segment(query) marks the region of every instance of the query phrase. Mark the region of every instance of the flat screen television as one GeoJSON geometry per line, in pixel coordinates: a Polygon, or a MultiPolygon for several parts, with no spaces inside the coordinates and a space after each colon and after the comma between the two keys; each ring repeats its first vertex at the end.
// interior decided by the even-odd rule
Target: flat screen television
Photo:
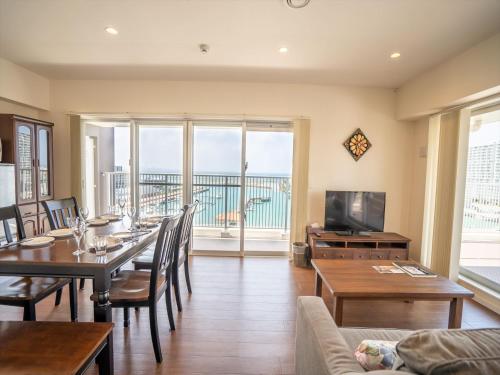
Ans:
{"type": "Polygon", "coordinates": [[[366,192],[344,191],[326,191],[325,218],[325,230],[329,231],[346,232],[341,234],[350,234],[366,232],[382,232],[384,229],[385,205],[385,193],[381,192],[366,192]]]}

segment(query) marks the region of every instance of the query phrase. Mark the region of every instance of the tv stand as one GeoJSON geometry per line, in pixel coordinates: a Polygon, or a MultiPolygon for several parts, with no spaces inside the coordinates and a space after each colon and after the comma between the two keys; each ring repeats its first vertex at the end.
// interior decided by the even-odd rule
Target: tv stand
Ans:
{"type": "Polygon", "coordinates": [[[410,239],[396,233],[384,232],[371,232],[351,233],[325,231],[321,229],[308,227],[308,241],[311,251],[311,255],[313,259],[354,259],[360,260],[365,259],[397,260],[407,260],[408,256],[410,239]]]}

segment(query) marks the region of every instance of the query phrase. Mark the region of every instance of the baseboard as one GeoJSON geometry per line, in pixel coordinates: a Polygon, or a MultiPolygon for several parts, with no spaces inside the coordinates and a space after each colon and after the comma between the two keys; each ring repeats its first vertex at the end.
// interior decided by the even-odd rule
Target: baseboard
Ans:
{"type": "Polygon", "coordinates": [[[473,299],[477,302],[498,314],[500,314],[500,294],[481,285],[473,280],[461,275],[459,275],[458,283],[470,290],[474,292],[475,295],[473,299]]]}

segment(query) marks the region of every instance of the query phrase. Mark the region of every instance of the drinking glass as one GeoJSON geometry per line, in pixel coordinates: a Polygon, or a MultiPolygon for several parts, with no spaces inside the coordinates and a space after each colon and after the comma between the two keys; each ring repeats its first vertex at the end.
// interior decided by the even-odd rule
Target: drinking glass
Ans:
{"type": "Polygon", "coordinates": [[[118,200],[118,204],[120,208],[120,213],[122,218],[124,215],[124,209],[127,202],[127,200],[125,198],[121,197],[118,200]]]}
{"type": "Polygon", "coordinates": [[[96,235],[94,244],[96,255],[99,256],[104,256],[106,255],[107,247],[107,243],[108,239],[107,236],[97,236],[96,235]]]}
{"type": "Polygon", "coordinates": [[[130,226],[129,230],[134,231],[134,220],[136,212],[136,208],[132,206],[129,206],[127,209],[127,216],[129,217],[130,221],[130,226]]]}
{"type": "Polygon", "coordinates": [[[80,217],[82,218],[84,222],[86,222],[89,216],[89,209],[86,207],[80,207],[79,210],[80,217]]]}
{"type": "Polygon", "coordinates": [[[147,216],[142,215],[138,218],[139,230],[142,232],[148,231],[147,230],[148,219],[147,216]]]}
{"type": "Polygon", "coordinates": [[[81,249],[81,240],[84,235],[85,231],[85,222],[82,220],[78,218],[70,218],[69,223],[70,227],[72,230],[75,239],[77,243],[77,250],[76,250],[71,254],[75,255],[79,255],[86,252],[84,251],[86,250],[81,249]]]}

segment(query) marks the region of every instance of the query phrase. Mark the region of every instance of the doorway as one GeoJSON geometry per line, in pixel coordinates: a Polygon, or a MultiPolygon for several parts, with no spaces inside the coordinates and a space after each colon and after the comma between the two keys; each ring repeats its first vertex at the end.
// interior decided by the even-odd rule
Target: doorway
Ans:
{"type": "Polygon", "coordinates": [[[98,135],[97,141],[88,137],[85,158],[87,178],[87,186],[94,186],[94,190],[86,189],[85,196],[93,216],[118,208],[120,202],[135,206],[139,215],[172,215],[179,212],[186,203],[199,202],[193,225],[192,252],[207,255],[288,255],[290,238],[293,143],[293,130],[291,122],[272,122],[219,120],[153,119],[143,118],[117,121],[103,119],[86,121],[86,136],[98,135]],[[95,153],[100,146],[99,155],[95,153]]]}

